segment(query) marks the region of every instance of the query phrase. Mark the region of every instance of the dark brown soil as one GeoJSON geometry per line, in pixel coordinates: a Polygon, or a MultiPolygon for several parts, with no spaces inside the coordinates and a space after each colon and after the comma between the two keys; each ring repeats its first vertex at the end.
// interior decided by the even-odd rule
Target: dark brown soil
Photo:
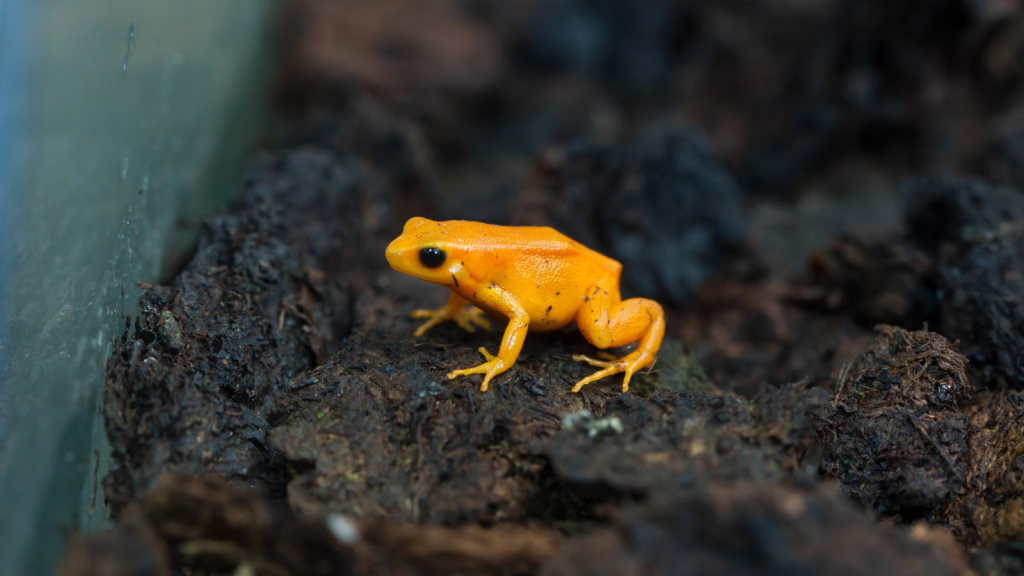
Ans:
{"type": "Polygon", "coordinates": [[[955,575],[969,572],[965,561],[960,555],[949,555],[951,539],[920,524],[908,533],[889,526],[878,526],[827,489],[796,491],[769,484],[738,483],[685,490],[670,495],[656,494],[646,504],[627,510],[618,524],[566,543],[557,556],[541,569],[541,575],[593,575],[690,574],[708,576],[719,574],[753,575],[758,574],[944,574],[955,575]]]}
{"type": "Polygon", "coordinates": [[[1020,571],[1024,533],[1024,402],[1013,390],[1024,388],[1024,194],[1000,185],[1024,182],[1024,155],[1010,105],[1024,87],[1024,76],[1003,64],[1019,53],[1024,10],[983,2],[868,2],[752,3],[573,0],[301,1],[288,4],[282,109],[294,115],[295,128],[275,149],[254,159],[233,206],[205,220],[195,258],[165,286],[144,286],[141,316],[130,319],[108,362],[103,408],[114,461],[103,487],[117,523],[109,534],[73,538],[63,575],[501,574],[1012,574],[1020,571]],[[655,298],[666,306],[668,330],[656,364],[623,394],[615,377],[569,392],[591,370],[570,357],[594,351],[574,328],[529,336],[517,364],[480,393],[480,376],[447,380],[447,372],[481,362],[478,347],[497,348],[500,330],[470,334],[447,323],[416,339],[410,310],[441,305],[445,292],[387,268],[383,248],[411,215],[553,226],[624,263],[624,294],[655,298]],[[848,211],[891,224],[878,236],[859,235],[838,224],[848,211]],[[932,174],[924,168],[977,169],[989,180],[932,174]]]}
{"type": "Polygon", "coordinates": [[[364,227],[357,217],[374,179],[326,152],[298,151],[261,159],[255,169],[266,180],[245,190],[234,215],[210,219],[196,258],[171,286],[149,289],[134,337],[125,341],[111,362],[107,394],[109,433],[121,457],[106,483],[116,510],[147,490],[163,472],[216,473],[257,485],[270,497],[286,496],[293,507],[311,514],[333,511],[356,515],[378,515],[397,521],[441,523],[574,520],[594,517],[594,512],[561,482],[609,484],[626,493],[694,478],[783,480],[797,473],[813,478],[816,463],[801,463],[814,441],[805,413],[825,404],[825,390],[794,386],[751,400],[719,394],[678,342],[667,340],[656,372],[638,377],[633,394],[621,395],[610,380],[573,395],[568,389],[589,370],[569,358],[589,348],[575,332],[531,336],[516,366],[496,382],[491,394],[480,394],[477,379],[444,380],[448,371],[477,361],[479,337],[445,325],[418,340],[410,333],[414,324],[402,314],[412,303],[389,295],[393,290],[361,288],[364,279],[330,273],[361,266],[357,260],[335,265],[348,246],[360,254],[372,248],[372,239],[345,238],[364,227]],[[606,440],[566,430],[563,418],[586,411],[596,419],[616,417],[622,428],[606,440]],[[296,170],[310,170],[313,181],[297,180],[296,170]],[[296,218],[305,222],[290,228],[283,224],[296,218]]]}
{"type": "Polygon", "coordinates": [[[846,495],[883,515],[897,515],[906,521],[928,516],[952,500],[963,487],[968,446],[970,421],[960,408],[970,397],[970,385],[964,372],[965,359],[950,342],[938,334],[909,331],[882,325],[879,339],[840,377],[832,403],[818,425],[824,452],[822,472],[839,479],[846,495]]]}
{"type": "Polygon", "coordinates": [[[913,182],[908,202],[915,208],[909,212],[910,235],[912,239],[935,255],[941,276],[940,282],[942,329],[952,337],[961,339],[978,379],[988,387],[1024,389],[1024,333],[1019,328],[1024,325],[1024,213],[1024,195],[1016,189],[999,188],[978,179],[935,177],[913,182]]]}

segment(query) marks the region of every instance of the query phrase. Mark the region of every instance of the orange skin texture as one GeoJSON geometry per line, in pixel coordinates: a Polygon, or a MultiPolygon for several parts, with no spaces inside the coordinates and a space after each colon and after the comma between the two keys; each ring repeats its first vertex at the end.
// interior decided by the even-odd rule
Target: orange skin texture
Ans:
{"type": "Polygon", "coordinates": [[[639,341],[638,349],[619,359],[604,353],[605,362],[577,354],[573,358],[603,369],[577,383],[571,391],[578,392],[585,384],[624,371],[623,392],[628,391],[629,380],[637,370],[653,365],[664,334],[664,311],[656,301],[640,298],[621,301],[619,286],[622,264],[594,251],[548,227],[508,227],[465,221],[438,222],[419,217],[408,220],[401,235],[389,244],[385,256],[395,270],[447,288],[453,292],[446,305],[434,310],[416,310],[410,315],[429,320],[416,331],[417,337],[443,321],[452,320],[472,333],[477,325],[488,329],[490,324],[483,314],[508,321],[499,352],[494,357],[483,348],[478,349],[487,361],[477,366],[448,374],[448,378],[479,373],[485,375],[480,391],[486,391],[492,378],[509,369],[516,361],[528,331],[542,332],[561,328],[575,321],[587,341],[601,349],[623,346],[639,341]],[[420,253],[425,249],[434,249],[435,261],[423,261],[420,253]]]}

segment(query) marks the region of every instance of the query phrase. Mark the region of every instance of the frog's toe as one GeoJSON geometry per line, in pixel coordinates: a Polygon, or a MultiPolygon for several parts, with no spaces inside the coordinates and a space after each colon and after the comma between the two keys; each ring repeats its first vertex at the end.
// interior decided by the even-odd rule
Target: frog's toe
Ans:
{"type": "Polygon", "coordinates": [[[428,321],[418,327],[413,334],[417,337],[420,337],[433,327],[443,322],[449,318],[444,307],[436,310],[424,309],[418,309],[409,313],[409,318],[428,318],[428,321]]]}
{"type": "Polygon", "coordinates": [[[471,368],[456,370],[447,374],[448,380],[454,379],[460,376],[466,376],[479,373],[485,373],[488,367],[488,363],[485,363],[471,368]]]}
{"type": "Polygon", "coordinates": [[[423,336],[428,330],[437,325],[443,322],[446,319],[439,315],[431,317],[426,323],[421,325],[415,330],[414,335],[417,337],[423,336]]]}
{"type": "Polygon", "coordinates": [[[633,375],[642,368],[649,367],[651,370],[658,359],[655,355],[641,352],[641,353],[635,352],[622,360],[626,361],[625,374],[623,384],[623,392],[627,392],[629,383],[633,375]]]}
{"type": "Polygon", "coordinates": [[[417,309],[410,312],[409,315],[410,318],[433,318],[438,314],[437,310],[427,309],[417,309]]]}
{"type": "Polygon", "coordinates": [[[573,355],[572,358],[576,361],[586,362],[592,366],[599,367],[607,368],[612,366],[616,364],[616,361],[605,361],[594,359],[584,355],[573,355]]]}
{"type": "Polygon", "coordinates": [[[484,379],[480,389],[483,392],[487,391],[490,382],[493,377],[505,371],[507,368],[504,361],[488,353],[485,348],[481,347],[478,351],[488,360],[477,366],[470,368],[453,371],[447,375],[447,379],[453,379],[459,376],[463,376],[475,374],[484,374],[484,379]]]}
{"type": "Polygon", "coordinates": [[[491,327],[489,320],[485,317],[485,313],[480,309],[475,307],[468,306],[458,312],[453,318],[460,327],[471,333],[475,333],[477,325],[478,326],[488,331],[491,327]]]}
{"type": "Polygon", "coordinates": [[[603,369],[581,380],[574,385],[571,392],[578,392],[585,385],[595,381],[621,372],[625,373],[622,389],[623,392],[628,392],[630,380],[633,374],[640,369],[653,363],[647,354],[635,352],[615,361],[601,361],[582,355],[574,355],[573,360],[581,361],[603,369]]]}
{"type": "Polygon", "coordinates": [[[414,332],[414,336],[419,337],[423,336],[427,331],[441,322],[438,318],[434,318],[419,326],[414,332]]]}
{"type": "Polygon", "coordinates": [[[626,367],[624,371],[625,373],[622,391],[627,392],[629,388],[629,383],[634,373],[642,367],[639,361],[634,361],[626,367]]]}
{"type": "Polygon", "coordinates": [[[583,379],[576,383],[572,389],[572,392],[577,393],[585,385],[595,381],[617,373],[622,372],[625,368],[618,363],[614,363],[595,373],[588,377],[583,379]]]}

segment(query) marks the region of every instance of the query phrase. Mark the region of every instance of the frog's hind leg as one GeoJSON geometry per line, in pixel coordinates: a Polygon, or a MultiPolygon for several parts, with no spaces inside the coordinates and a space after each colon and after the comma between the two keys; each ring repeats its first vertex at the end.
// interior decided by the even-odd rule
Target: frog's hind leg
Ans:
{"type": "MultiPolygon", "coordinates": [[[[590,287],[585,300],[577,315],[577,324],[587,340],[600,349],[622,346],[640,340],[637,349],[624,357],[607,361],[598,360],[582,355],[573,355],[574,360],[582,361],[603,369],[576,383],[572,391],[577,392],[585,385],[596,380],[621,372],[625,373],[622,390],[626,393],[631,376],[637,371],[653,364],[664,334],[664,312],[661,306],[653,300],[638,298],[621,301],[617,283],[612,280],[602,280],[590,287]]],[[[609,354],[601,354],[602,357],[609,358],[609,354]]]]}

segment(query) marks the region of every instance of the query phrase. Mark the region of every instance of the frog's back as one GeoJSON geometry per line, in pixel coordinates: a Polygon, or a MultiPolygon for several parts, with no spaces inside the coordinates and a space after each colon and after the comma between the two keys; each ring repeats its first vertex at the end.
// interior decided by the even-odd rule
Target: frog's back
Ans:
{"type": "Polygon", "coordinates": [[[469,260],[466,264],[472,275],[480,281],[493,282],[514,295],[531,316],[531,330],[547,330],[559,328],[572,322],[586,295],[587,289],[600,279],[612,278],[617,282],[622,266],[616,261],[590,249],[549,227],[517,227],[467,223],[464,227],[451,221],[449,231],[453,240],[468,249],[463,252],[469,260]]]}

